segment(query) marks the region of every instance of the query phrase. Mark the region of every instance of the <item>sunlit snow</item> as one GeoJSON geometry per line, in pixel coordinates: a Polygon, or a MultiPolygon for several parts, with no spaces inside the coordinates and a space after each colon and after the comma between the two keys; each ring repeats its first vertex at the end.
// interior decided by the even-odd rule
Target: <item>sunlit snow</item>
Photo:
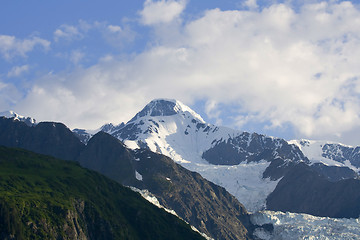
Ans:
{"type": "Polygon", "coordinates": [[[135,170],[135,176],[137,180],[142,181],[143,179],[142,175],[135,170]]]}
{"type": "MultiPolygon", "coordinates": [[[[176,106],[178,106],[179,114],[168,116],[145,116],[134,120],[133,123],[143,123],[138,125],[142,132],[138,134],[138,141],[146,142],[151,151],[160,153],[170,157],[176,162],[189,170],[198,172],[205,178],[225,188],[241,202],[245,206],[248,211],[255,211],[264,209],[266,197],[274,190],[278,181],[273,181],[261,178],[263,173],[270,163],[265,161],[250,163],[244,163],[234,166],[230,166],[212,165],[202,158],[202,153],[212,147],[215,140],[225,140],[238,135],[243,132],[224,127],[218,127],[210,124],[206,124],[201,117],[189,108],[176,101],[176,106]],[[204,124],[209,130],[204,132],[204,128],[198,128],[199,124],[204,124]],[[154,121],[158,125],[154,127],[154,121]],[[152,130],[147,132],[148,128],[152,130]]],[[[124,142],[129,148],[138,149],[138,144],[134,141],[125,140],[124,142]]]]}

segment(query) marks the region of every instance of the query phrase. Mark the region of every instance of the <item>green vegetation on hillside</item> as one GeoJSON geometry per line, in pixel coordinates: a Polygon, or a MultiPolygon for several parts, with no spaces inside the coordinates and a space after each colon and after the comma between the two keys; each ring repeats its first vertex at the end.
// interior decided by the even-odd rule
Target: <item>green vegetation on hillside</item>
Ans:
{"type": "Polygon", "coordinates": [[[200,235],[192,231],[189,226],[177,218],[154,206],[143,199],[140,195],[97,173],[84,169],[74,162],[58,160],[48,156],[37,154],[24,150],[0,147],[0,239],[160,239],[203,239],[200,235]]]}

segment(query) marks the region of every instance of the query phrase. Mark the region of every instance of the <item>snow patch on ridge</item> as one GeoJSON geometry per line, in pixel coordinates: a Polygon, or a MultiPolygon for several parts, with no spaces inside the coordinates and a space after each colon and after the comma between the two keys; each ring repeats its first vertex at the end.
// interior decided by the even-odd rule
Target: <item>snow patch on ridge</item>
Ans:
{"type": "MultiPolygon", "coordinates": [[[[325,157],[326,155],[323,148],[325,145],[342,146],[340,147],[350,148],[354,148],[351,146],[342,144],[329,141],[319,141],[302,139],[300,140],[294,140],[288,141],[289,144],[293,144],[299,147],[299,148],[308,159],[310,160],[311,164],[320,163],[321,163],[328,166],[347,167],[351,169],[356,172],[360,172],[360,169],[351,164],[352,163],[348,160],[341,162],[325,157]]],[[[337,149],[337,154],[342,156],[343,153],[337,149]]]]}
{"type": "Polygon", "coordinates": [[[310,140],[306,140],[302,139],[303,140],[292,140],[287,143],[292,144],[293,144],[299,147],[299,148],[303,153],[311,162],[312,164],[317,163],[323,163],[324,165],[331,166],[336,166],[340,167],[345,165],[331,159],[326,158],[322,156],[323,152],[322,148],[327,142],[310,140]]]}
{"type": "Polygon", "coordinates": [[[14,118],[16,120],[24,122],[28,124],[29,125],[34,125],[36,124],[36,120],[30,117],[26,117],[18,114],[15,112],[11,110],[9,111],[0,112],[0,117],[10,118],[14,118]]]}
{"type": "MultiPolygon", "coordinates": [[[[145,189],[146,190],[141,190],[134,187],[129,187],[134,191],[140,193],[141,196],[148,201],[159,208],[161,208],[165,210],[167,212],[176,216],[185,222],[182,218],[179,217],[175,211],[164,207],[165,206],[162,206],[158,200],[152,193],[145,189]]],[[[199,233],[200,234],[206,239],[209,240],[214,240],[214,239],[209,237],[205,234],[200,232],[197,228],[191,225],[192,230],[199,233]]]]}
{"type": "Polygon", "coordinates": [[[143,179],[142,175],[138,172],[135,170],[135,176],[137,180],[142,181],[143,179]]]}

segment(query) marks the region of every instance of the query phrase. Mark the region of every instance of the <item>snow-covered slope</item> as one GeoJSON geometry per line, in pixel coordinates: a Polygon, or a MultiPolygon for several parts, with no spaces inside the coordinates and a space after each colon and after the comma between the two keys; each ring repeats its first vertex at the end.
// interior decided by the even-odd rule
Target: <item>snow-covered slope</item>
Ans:
{"type": "Polygon", "coordinates": [[[289,161],[308,161],[295,145],[289,145],[285,140],[235,130],[206,123],[201,117],[187,106],[176,100],[164,99],[156,99],[151,102],[124,126],[118,130],[109,133],[121,140],[129,147],[133,149],[146,147],[153,151],[166,155],[189,170],[196,171],[209,180],[224,187],[240,201],[250,211],[256,211],[264,208],[266,198],[274,189],[279,179],[275,181],[263,177],[264,172],[268,167],[273,159],[281,159],[286,166],[289,161]]]}
{"type": "Polygon", "coordinates": [[[360,173],[360,147],[354,147],[346,145],[339,143],[330,142],[326,141],[319,141],[307,140],[301,139],[303,140],[293,140],[289,141],[290,144],[294,144],[298,146],[311,162],[312,164],[317,163],[322,163],[328,166],[348,167],[356,172],[360,173]]]}
{"type": "Polygon", "coordinates": [[[305,214],[288,213],[268,211],[264,211],[253,214],[251,218],[253,224],[260,226],[264,226],[264,228],[256,228],[254,235],[263,240],[301,240],[305,239],[328,240],[354,240],[360,238],[360,219],[338,219],[322,217],[316,217],[311,215],[305,214]],[[273,229],[268,225],[273,224],[273,229]]]}
{"type": "Polygon", "coordinates": [[[8,111],[0,112],[0,117],[13,118],[16,120],[18,120],[24,122],[28,125],[31,126],[36,124],[36,120],[30,117],[25,117],[16,113],[16,112],[9,110],[11,111],[8,111]]]}

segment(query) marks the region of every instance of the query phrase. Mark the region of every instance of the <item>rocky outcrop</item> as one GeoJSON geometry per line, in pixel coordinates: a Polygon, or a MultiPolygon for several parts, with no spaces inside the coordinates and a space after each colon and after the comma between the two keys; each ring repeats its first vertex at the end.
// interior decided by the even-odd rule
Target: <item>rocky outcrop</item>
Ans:
{"type": "Polygon", "coordinates": [[[348,179],[335,182],[331,182],[322,175],[305,164],[299,164],[292,167],[292,169],[281,179],[273,192],[267,197],[267,209],[277,211],[303,213],[312,214],[310,215],[338,218],[358,218],[360,214],[360,180],[354,179],[348,179]]]}
{"type": "Polygon", "coordinates": [[[23,122],[15,119],[0,117],[0,145],[11,147],[23,148],[35,152],[49,155],[66,160],[74,160],[80,153],[84,146],[74,134],[62,123],[46,122],[42,122],[33,126],[29,126],[23,122]]]}

